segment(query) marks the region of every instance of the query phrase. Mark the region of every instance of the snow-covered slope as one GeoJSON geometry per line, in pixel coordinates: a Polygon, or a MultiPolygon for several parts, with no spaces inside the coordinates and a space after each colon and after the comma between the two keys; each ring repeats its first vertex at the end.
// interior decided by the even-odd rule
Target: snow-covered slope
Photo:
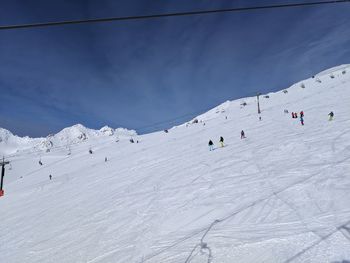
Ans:
{"type": "Polygon", "coordinates": [[[6,155],[4,156],[12,155],[19,152],[33,153],[34,152],[49,152],[52,148],[63,147],[70,147],[71,145],[80,143],[85,141],[98,139],[98,138],[107,136],[124,137],[136,136],[137,135],[135,131],[122,128],[113,129],[113,128],[106,126],[103,127],[99,130],[95,130],[87,128],[80,124],[78,124],[71,127],[66,128],[56,134],[49,135],[45,138],[40,138],[18,137],[6,129],[0,128],[0,155],[6,155]]]}
{"type": "Polygon", "coordinates": [[[199,122],[175,127],[167,133],[161,132],[138,136],[139,143],[130,143],[127,137],[116,140],[114,136],[105,136],[71,146],[71,155],[63,148],[53,148],[49,153],[41,153],[42,166],[38,165],[39,153],[17,155],[10,159],[12,166],[5,176],[5,196],[0,198],[1,225],[0,230],[0,261],[9,263],[26,262],[162,262],[210,262],[215,263],[250,262],[350,262],[350,66],[326,72],[298,83],[284,91],[262,95],[260,101],[262,121],[258,120],[255,97],[227,102],[196,118],[199,122]],[[300,125],[299,119],[292,119],[290,112],[305,112],[305,126],[300,125]],[[218,148],[219,136],[225,137],[226,148],[218,148]],[[213,140],[217,148],[213,151],[208,151],[208,139],[213,140]],[[240,132],[243,128],[248,138],[240,140],[240,132]],[[334,120],[328,121],[329,111],[335,112],[334,120]],[[93,155],[87,152],[92,147],[93,155]]]}

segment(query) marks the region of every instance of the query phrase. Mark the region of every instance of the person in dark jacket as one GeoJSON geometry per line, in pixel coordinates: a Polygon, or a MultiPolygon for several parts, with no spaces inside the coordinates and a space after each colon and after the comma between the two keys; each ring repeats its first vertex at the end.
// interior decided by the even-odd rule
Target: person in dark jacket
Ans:
{"type": "Polygon", "coordinates": [[[214,150],[214,145],[212,141],[210,139],[208,144],[209,148],[210,151],[214,150]]]}
{"type": "Polygon", "coordinates": [[[241,134],[241,139],[246,138],[245,135],[244,131],[242,129],[241,134]]]}
{"type": "Polygon", "coordinates": [[[224,148],[224,138],[221,136],[219,141],[222,148],[223,146],[224,148]]]}
{"type": "Polygon", "coordinates": [[[332,111],[328,114],[329,118],[329,121],[333,120],[334,114],[332,111]]]}

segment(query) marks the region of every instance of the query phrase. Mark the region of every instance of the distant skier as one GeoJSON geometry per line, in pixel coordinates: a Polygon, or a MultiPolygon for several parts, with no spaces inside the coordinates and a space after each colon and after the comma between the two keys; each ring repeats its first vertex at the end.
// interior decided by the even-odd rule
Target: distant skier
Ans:
{"type": "Polygon", "coordinates": [[[286,110],[285,108],[284,113],[288,114],[286,113],[289,113],[287,109],[286,110]]]}
{"type": "Polygon", "coordinates": [[[49,178],[49,180],[52,180],[52,175],[50,173],[49,178]]]}
{"type": "Polygon", "coordinates": [[[130,143],[134,143],[134,140],[132,138],[128,141],[130,141],[130,143]]]}
{"type": "Polygon", "coordinates": [[[105,157],[105,161],[106,163],[108,159],[106,158],[108,157],[105,157]]]}
{"type": "Polygon", "coordinates": [[[89,148],[89,153],[92,154],[94,152],[90,149],[89,148]]]}
{"type": "Polygon", "coordinates": [[[290,113],[292,114],[292,118],[295,118],[294,112],[290,113]]]}
{"type": "Polygon", "coordinates": [[[304,112],[302,110],[300,113],[301,118],[302,117],[304,117],[304,112]]]}
{"type": "Polygon", "coordinates": [[[213,146],[214,148],[213,143],[210,139],[208,145],[209,145],[209,149],[210,151],[214,150],[213,146]]]}
{"type": "Polygon", "coordinates": [[[294,114],[295,118],[298,118],[298,114],[295,112],[294,114]]]}
{"type": "Polygon", "coordinates": [[[42,167],[43,164],[41,160],[39,160],[39,165],[41,165],[42,167]]]}
{"type": "Polygon", "coordinates": [[[302,126],[304,125],[304,121],[303,117],[300,117],[300,121],[302,126]]]}
{"type": "Polygon", "coordinates": [[[224,148],[224,138],[221,136],[219,141],[222,148],[223,146],[224,148]]]}
{"type": "Polygon", "coordinates": [[[241,134],[241,139],[247,138],[245,136],[245,135],[244,131],[242,129],[241,134]]]}
{"type": "Polygon", "coordinates": [[[333,120],[334,114],[332,111],[328,114],[329,118],[329,121],[333,120]]]}
{"type": "Polygon", "coordinates": [[[260,117],[259,115],[259,121],[263,120],[262,119],[261,115],[260,117]]]}

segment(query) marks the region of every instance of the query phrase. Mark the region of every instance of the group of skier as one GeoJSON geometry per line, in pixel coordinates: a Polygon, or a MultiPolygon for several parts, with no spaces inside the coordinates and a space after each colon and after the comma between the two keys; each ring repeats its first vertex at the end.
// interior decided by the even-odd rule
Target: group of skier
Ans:
{"type": "MultiPolygon", "coordinates": [[[[300,121],[301,125],[304,125],[304,112],[302,111],[300,111],[300,121]]],[[[290,113],[292,114],[292,118],[298,119],[296,118],[298,118],[298,114],[299,113],[295,112],[290,113]]]]}
{"type": "MultiPolygon", "coordinates": [[[[214,150],[214,144],[212,140],[209,140],[208,144],[209,148],[209,152],[210,151],[214,150]]],[[[220,146],[220,147],[224,147],[225,146],[224,142],[224,138],[221,136],[219,140],[220,146]]],[[[244,131],[242,129],[241,134],[241,139],[247,138],[245,136],[245,135],[244,131]]]]}
{"type": "MultiPolygon", "coordinates": [[[[300,111],[299,116],[301,124],[302,125],[304,125],[304,112],[302,111],[300,111]]],[[[209,148],[209,152],[210,151],[214,150],[214,144],[212,140],[209,140],[208,144],[209,148]]],[[[225,146],[224,141],[224,139],[221,135],[219,141],[220,147],[224,147],[225,146]]],[[[334,114],[332,110],[328,115],[329,117],[329,121],[333,120],[334,116],[334,114]]],[[[293,119],[297,119],[298,117],[298,113],[296,112],[292,112],[291,114],[293,119]]],[[[242,139],[246,138],[245,134],[246,133],[242,130],[240,134],[242,139]]],[[[90,155],[91,154],[94,153],[93,152],[91,148],[89,150],[90,155]]],[[[43,165],[42,161],[40,159],[38,164],[43,165]]],[[[130,142],[133,143],[134,143],[134,141],[131,137],[130,142]]],[[[52,180],[52,176],[50,173],[49,178],[51,180],[52,180]]],[[[284,113],[288,113],[288,109],[287,111],[285,108],[284,113]]],[[[108,160],[106,156],[105,158],[105,162],[109,161],[108,160]]],[[[168,130],[163,130],[167,133],[168,133],[168,130]]],[[[227,120],[227,117],[226,118],[227,120]]],[[[138,141],[137,142],[138,144],[138,141]]]]}
{"type": "MultiPolygon", "coordinates": [[[[304,110],[300,111],[299,116],[300,122],[303,127],[304,125],[304,110]]],[[[210,151],[214,150],[214,144],[212,140],[209,140],[208,146],[210,151]]],[[[224,138],[221,136],[219,140],[220,146],[223,147],[224,147],[224,138]]],[[[334,114],[332,110],[328,115],[329,117],[329,121],[333,120],[334,116],[334,114]]],[[[298,113],[296,112],[292,112],[291,114],[293,119],[298,119],[298,113]]],[[[244,131],[242,129],[241,134],[241,139],[247,138],[245,136],[245,135],[244,131]]],[[[288,113],[288,109],[287,111],[285,108],[284,113],[288,113]]]]}
{"type": "MultiPolygon", "coordinates": [[[[304,125],[304,113],[302,110],[300,113],[300,121],[301,125],[304,125]]],[[[332,110],[328,115],[329,117],[329,121],[333,120],[334,116],[334,114],[332,110]]],[[[290,113],[292,114],[292,118],[298,118],[298,113],[294,112],[290,113]]],[[[285,112],[286,114],[286,109],[285,112]]]]}

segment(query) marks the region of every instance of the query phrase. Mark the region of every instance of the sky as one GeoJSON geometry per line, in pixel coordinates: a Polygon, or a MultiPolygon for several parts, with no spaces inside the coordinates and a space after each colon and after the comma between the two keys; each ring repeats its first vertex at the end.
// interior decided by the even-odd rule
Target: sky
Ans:
{"type": "MultiPolygon", "coordinates": [[[[148,20],[126,21],[0,31],[0,126],[18,135],[37,137],[55,133],[66,127],[79,123],[91,128],[98,129],[105,125],[133,129],[142,134],[171,127],[184,122],[226,101],[280,90],[333,66],[350,63],[350,3],[313,7],[281,9],[184,17],[173,17],[148,20]]],[[[142,15],[171,12],[179,12],[296,2],[302,3],[311,1],[243,0],[232,1],[220,0],[155,0],[149,1],[137,0],[59,0],[0,0],[0,25],[20,24],[107,17],[142,15]]]]}

